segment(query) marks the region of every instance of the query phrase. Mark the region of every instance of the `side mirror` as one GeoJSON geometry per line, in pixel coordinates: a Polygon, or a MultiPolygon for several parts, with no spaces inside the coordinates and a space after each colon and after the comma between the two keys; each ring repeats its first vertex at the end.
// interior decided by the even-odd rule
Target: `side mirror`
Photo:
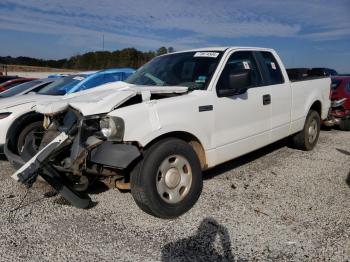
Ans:
{"type": "Polygon", "coordinates": [[[246,93],[249,85],[250,85],[250,72],[249,70],[245,70],[240,72],[230,73],[228,76],[228,88],[226,89],[219,89],[218,92],[218,96],[221,97],[226,97],[230,96],[239,95],[246,93]]]}

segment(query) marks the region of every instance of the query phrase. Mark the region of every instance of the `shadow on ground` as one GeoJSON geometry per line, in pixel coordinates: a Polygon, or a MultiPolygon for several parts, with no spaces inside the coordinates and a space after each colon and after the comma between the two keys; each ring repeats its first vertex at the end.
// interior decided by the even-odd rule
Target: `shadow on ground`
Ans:
{"type": "Polygon", "coordinates": [[[234,257],[231,250],[231,244],[229,235],[227,229],[223,226],[217,223],[217,221],[211,218],[205,218],[201,223],[195,235],[178,241],[166,244],[162,249],[162,262],[175,261],[233,261],[234,257]]]}
{"type": "Polygon", "coordinates": [[[346,182],[350,188],[350,170],[346,179],[346,182]]]}
{"type": "MultiPolygon", "coordinates": [[[[350,152],[342,149],[336,148],[337,151],[345,155],[350,156],[350,152]]],[[[346,181],[346,182],[350,188],[350,170],[347,176],[346,181]]]]}
{"type": "Polygon", "coordinates": [[[342,149],[336,148],[337,151],[345,155],[350,156],[350,152],[342,149]]]}
{"type": "Polygon", "coordinates": [[[104,183],[100,181],[95,181],[94,183],[90,185],[87,191],[88,194],[98,194],[108,191],[110,188],[104,183]]]}
{"type": "Polygon", "coordinates": [[[255,160],[268,154],[269,154],[286,146],[290,146],[290,143],[288,139],[284,139],[279,141],[262,148],[245,155],[232,160],[211,169],[203,173],[203,179],[206,180],[213,178],[226,172],[239,167],[255,160]]]}

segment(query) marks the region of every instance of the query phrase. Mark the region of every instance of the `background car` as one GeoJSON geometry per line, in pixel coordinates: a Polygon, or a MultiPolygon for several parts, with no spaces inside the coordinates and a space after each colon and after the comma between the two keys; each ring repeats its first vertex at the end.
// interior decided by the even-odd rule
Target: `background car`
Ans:
{"type": "Polygon", "coordinates": [[[20,84],[34,80],[36,79],[34,78],[19,78],[15,79],[9,80],[5,82],[0,85],[0,93],[10,89],[20,84]]]}
{"type": "Polygon", "coordinates": [[[0,76],[0,84],[1,84],[9,80],[20,78],[17,76],[0,76]]]}
{"type": "Polygon", "coordinates": [[[37,150],[41,140],[43,132],[43,116],[35,112],[35,105],[39,102],[53,102],[61,99],[66,96],[71,96],[78,92],[91,89],[109,82],[122,81],[129,77],[136,70],[129,68],[122,68],[118,69],[110,69],[99,71],[93,74],[82,74],[69,76],[57,79],[34,94],[31,93],[23,95],[1,99],[0,108],[0,149],[7,145],[17,154],[21,155],[25,143],[28,137],[34,137],[33,151],[37,150]]]}
{"type": "Polygon", "coordinates": [[[125,80],[129,76],[134,73],[135,70],[130,68],[123,68],[119,69],[112,69],[102,70],[95,73],[90,74],[90,72],[86,73],[82,73],[75,75],[68,76],[58,80],[58,81],[51,84],[39,91],[38,94],[43,95],[53,95],[53,96],[70,94],[95,87],[106,83],[125,80]]]}
{"type": "Polygon", "coordinates": [[[335,123],[339,125],[340,129],[346,131],[350,131],[350,76],[339,76],[335,77],[332,77],[332,88],[331,93],[332,107],[330,113],[331,117],[335,120],[335,123]]]}
{"type": "Polygon", "coordinates": [[[40,79],[20,84],[8,90],[1,93],[0,94],[0,98],[4,98],[26,94],[30,92],[37,92],[46,86],[50,84],[55,81],[56,81],[56,79],[52,79],[46,78],[48,79],[40,79]]]}

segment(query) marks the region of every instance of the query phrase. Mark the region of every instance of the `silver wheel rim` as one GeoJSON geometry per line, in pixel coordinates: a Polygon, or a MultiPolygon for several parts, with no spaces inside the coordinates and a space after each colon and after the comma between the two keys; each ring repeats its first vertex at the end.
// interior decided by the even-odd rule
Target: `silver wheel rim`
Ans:
{"type": "Polygon", "coordinates": [[[179,155],[171,155],[164,160],[159,167],[156,179],[157,191],[161,198],[167,203],[174,204],[178,203],[184,199],[189,192],[192,182],[192,170],[190,165],[188,161],[183,157],[179,155]]]}
{"type": "Polygon", "coordinates": [[[311,144],[316,140],[318,132],[318,128],[317,121],[314,119],[313,118],[309,126],[308,131],[308,140],[310,144],[311,142],[311,144]]]}

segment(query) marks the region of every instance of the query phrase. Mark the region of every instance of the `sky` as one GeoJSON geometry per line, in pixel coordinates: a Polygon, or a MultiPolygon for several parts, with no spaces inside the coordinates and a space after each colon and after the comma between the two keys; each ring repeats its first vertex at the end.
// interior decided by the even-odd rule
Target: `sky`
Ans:
{"type": "Polygon", "coordinates": [[[214,1],[170,0],[98,0],[94,1],[80,0],[0,0],[0,56],[27,56],[46,59],[59,59],[86,52],[102,50],[104,37],[104,49],[111,51],[128,47],[134,47],[142,51],[155,50],[162,46],[173,46],[176,51],[200,47],[217,46],[254,46],[274,48],[280,55],[287,67],[331,67],[343,73],[350,73],[350,0],[311,0],[305,1],[291,0],[248,0],[240,1],[220,0],[214,1]]]}

